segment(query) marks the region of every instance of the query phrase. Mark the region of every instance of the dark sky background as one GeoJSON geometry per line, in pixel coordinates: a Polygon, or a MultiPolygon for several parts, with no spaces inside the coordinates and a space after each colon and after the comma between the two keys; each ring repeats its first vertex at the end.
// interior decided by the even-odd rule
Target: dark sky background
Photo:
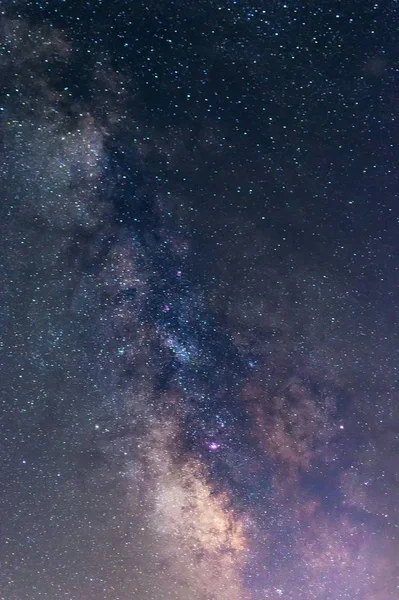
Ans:
{"type": "Polygon", "coordinates": [[[165,1],[84,1],[3,1],[0,6],[0,351],[0,600],[397,600],[399,596],[398,479],[399,426],[398,283],[398,48],[399,6],[397,1],[165,1]]]}

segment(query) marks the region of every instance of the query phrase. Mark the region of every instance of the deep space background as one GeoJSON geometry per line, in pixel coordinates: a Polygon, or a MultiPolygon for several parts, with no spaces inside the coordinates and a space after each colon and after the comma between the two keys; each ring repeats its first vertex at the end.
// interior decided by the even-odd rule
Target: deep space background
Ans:
{"type": "Polygon", "coordinates": [[[397,1],[198,0],[98,1],[1,1],[0,7],[0,599],[14,600],[398,600],[399,516],[398,194],[399,6],[397,1]]]}

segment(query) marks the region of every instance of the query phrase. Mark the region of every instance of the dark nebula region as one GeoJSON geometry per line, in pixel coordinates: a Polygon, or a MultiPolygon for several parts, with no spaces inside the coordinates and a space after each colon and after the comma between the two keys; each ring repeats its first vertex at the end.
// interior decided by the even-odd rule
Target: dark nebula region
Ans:
{"type": "Polygon", "coordinates": [[[398,56],[399,6],[397,1],[316,1],[102,0],[11,0],[0,3],[0,322],[0,600],[399,600],[399,522],[398,185],[398,56]]]}

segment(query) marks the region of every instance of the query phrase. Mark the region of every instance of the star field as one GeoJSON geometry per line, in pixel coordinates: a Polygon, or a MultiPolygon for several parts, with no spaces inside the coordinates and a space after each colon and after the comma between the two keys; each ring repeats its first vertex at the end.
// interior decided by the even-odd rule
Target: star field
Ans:
{"type": "Polygon", "coordinates": [[[398,480],[398,166],[398,2],[223,1],[83,2],[13,0],[0,6],[0,273],[0,600],[395,600],[399,597],[398,480]]]}

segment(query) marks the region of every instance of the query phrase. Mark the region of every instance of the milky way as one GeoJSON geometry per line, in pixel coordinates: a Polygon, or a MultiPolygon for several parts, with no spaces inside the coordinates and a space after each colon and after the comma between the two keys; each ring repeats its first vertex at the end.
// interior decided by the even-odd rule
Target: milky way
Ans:
{"type": "Polygon", "coordinates": [[[113,3],[10,2],[2,7],[0,26],[1,219],[0,224],[1,413],[0,418],[0,600],[280,600],[394,600],[399,596],[398,477],[397,222],[397,97],[396,3],[354,2],[168,2],[128,3],[121,0],[113,3]]]}

